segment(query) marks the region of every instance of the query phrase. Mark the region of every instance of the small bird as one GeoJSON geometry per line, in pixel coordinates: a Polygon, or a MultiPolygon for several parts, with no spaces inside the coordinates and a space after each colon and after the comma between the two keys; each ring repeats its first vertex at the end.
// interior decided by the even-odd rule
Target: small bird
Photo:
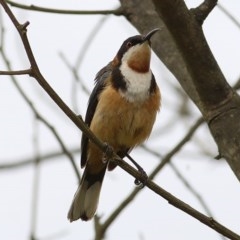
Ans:
{"type": "MultiPolygon", "coordinates": [[[[125,157],[134,147],[140,144],[149,137],[158,112],[160,108],[160,103],[161,99],[160,92],[150,67],[151,51],[151,45],[150,38],[160,29],[155,29],[144,35],[136,35],[125,40],[113,60],[98,72],[95,79],[95,86],[90,96],[85,119],[85,122],[96,136],[104,142],[108,143],[121,158],[125,157]]],[[[70,222],[80,219],[86,221],[93,218],[97,208],[102,184],[106,170],[112,170],[117,166],[110,162],[106,157],[102,151],[83,134],[81,144],[81,167],[85,167],[83,175],[78,188],[74,196],[68,215],[70,222]]]]}

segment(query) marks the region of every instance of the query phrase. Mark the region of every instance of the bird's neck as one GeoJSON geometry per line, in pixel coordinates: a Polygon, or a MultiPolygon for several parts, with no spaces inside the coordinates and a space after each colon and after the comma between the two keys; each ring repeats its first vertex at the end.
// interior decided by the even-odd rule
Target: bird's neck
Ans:
{"type": "Polygon", "coordinates": [[[139,72],[133,69],[129,66],[127,62],[123,62],[120,67],[119,69],[123,77],[123,81],[125,81],[125,88],[123,89],[119,89],[120,94],[128,101],[131,102],[142,102],[145,100],[149,97],[149,92],[151,84],[152,77],[152,73],[150,69],[148,71],[144,72],[139,72]]]}

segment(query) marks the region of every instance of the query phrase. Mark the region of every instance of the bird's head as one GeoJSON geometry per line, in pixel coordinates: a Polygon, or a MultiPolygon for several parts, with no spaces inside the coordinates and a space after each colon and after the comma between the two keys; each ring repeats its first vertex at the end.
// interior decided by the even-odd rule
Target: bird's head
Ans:
{"type": "Polygon", "coordinates": [[[123,64],[126,64],[133,70],[140,73],[148,72],[150,67],[151,49],[151,43],[150,41],[151,37],[160,29],[154,29],[145,35],[137,35],[129,38],[124,41],[117,54],[115,58],[114,59],[114,63],[119,66],[123,64]]]}

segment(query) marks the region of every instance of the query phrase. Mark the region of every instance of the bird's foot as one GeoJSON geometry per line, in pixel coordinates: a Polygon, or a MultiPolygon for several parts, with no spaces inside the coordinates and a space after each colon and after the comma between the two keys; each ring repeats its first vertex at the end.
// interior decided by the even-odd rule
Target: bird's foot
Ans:
{"type": "Polygon", "coordinates": [[[134,164],[141,175],[141,179],[143,180],[139,180],[137,177],[134,182],[137,187],[139,188],[143,188],[145,186],[148,179],[148,176],[142,167],[127,153],[126,156],[130,161],[134,164]]]}
{"type": "Polygon", "coordinates": [[[114,151],[113,147],[109,145],[109,144],[105,142],[104,145],[105,143],[105,149],[104,154],[102,160],[105,165],[107,163],[110,158],[111,160],[112,154],[113,156],[114,151]]]}
{"type": "Polygon", "coordinates": [[[137,177],[134,182],[137,187],[141,189],[144,187],[145,187],[146,183],[148,179],[148,175],[146,173],[143,168],[139,167],[141,168],[138,168],[138,170],[141,175],[141,179],[140,181],[137,177]]]}

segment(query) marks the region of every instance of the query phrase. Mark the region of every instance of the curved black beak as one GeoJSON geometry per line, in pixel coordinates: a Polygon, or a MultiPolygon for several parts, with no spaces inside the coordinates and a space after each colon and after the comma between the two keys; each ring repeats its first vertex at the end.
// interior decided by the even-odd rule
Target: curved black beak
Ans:
{"type": "Polygon", "coordinates": [[[149,41],[152,36],[158,31],[161,29],[157,28],[152,30],[144,36],[143,41],[147,41],[148,40],[149,41]]]}

